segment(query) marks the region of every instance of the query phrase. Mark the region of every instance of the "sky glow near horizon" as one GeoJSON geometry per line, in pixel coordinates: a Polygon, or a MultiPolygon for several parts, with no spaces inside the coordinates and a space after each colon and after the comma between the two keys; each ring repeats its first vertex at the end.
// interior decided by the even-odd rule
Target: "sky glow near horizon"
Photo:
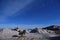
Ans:
{"type": "Polygon", "coordinates": [[[39,27],[43,26],[54,25],[60,25],[60,0],[0,0],[0,27],[3,28],[1,27],[5,28],[4,27],[3,25],[2,27],[2,24],[11,28],[17,26],[17,25],[20,26],[22,25],[23,29],[24,27],[27,28],[33,28],[39,26],[39,27]],[[23,24],[24,24],[24,25],[23,26],[23,24]],[[33,25],[34,25],[34,26],[33,27],[33,25]]]}

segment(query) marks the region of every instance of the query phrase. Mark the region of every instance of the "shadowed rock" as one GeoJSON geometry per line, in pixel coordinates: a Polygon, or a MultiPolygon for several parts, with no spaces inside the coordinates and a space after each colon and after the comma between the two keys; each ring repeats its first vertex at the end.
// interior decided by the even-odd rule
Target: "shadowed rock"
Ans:
{"type": "Polygon", "coordinates": [[[48,39],[53,40],[60,40],[60,36],[55,36],[57,37],[51,37],[48,39]]]}

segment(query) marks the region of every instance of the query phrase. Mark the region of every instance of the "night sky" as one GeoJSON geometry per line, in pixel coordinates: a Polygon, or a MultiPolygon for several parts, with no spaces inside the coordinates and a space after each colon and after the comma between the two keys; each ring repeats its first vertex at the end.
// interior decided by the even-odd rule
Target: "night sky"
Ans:
{"type": "Polygon", "coordinates": [[[10,27],[10,28],[13,27],[18,26],[24,28],[29,28],[38,27],[45,26],[43,27],[50,25],[60,25],[60,0],[0,0],[0,27],[10,27]],[[3,26],[3,25],[4,25],[5,26],[3,26]]]}

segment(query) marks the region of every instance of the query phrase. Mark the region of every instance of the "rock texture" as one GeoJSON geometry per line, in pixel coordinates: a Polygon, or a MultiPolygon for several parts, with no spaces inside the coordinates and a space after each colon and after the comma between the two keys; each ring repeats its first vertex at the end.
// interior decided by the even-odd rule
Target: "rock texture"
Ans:
{"type": "Polygon", "coordinates": [[[53,31],[58,35],[60,34],[60,26],[59,26],[51,25],[53,26],[49,26],[45,28],[42,29],[52,30],[53,31]]]}
{"type": "Polygon", "coordinates": [[[4,38],[2,39],[7,38],[11,38],[13,34],[14,35],[18,35],[18,32],[16,31],[11,30],[7,28],[6,28],[2,30],[1,30],[0,34],[0,38],[4,38]]]}
{"type": "Polygon", "coordinates": [[[13,29],[6,29],[8,28],[1,30],[0,31],[0,40],[51,40],[48,38],[52,38],[50,39],[57,37],[55,36],[60,36],[60,26],[56,26],[52,25],[54,26],[49,26],[45,28],[36,28],[29,30],[21,29],[17,28],[13,29]],[[25,30],[26,31],[24,35],[22,37],[20,36],[18,30],[19,32],[19,30],[24,33],[23,30],[25,30]]]}
{"type": "MultiPolygon", "coordinates": [[[[1,39],[0,40],[42,40],[44,39],[36,38],[29,38],[25,37],[21,37],[19,38],[13,38],[1,39]]],[[[45,38],[44,40],[46,40],[45,38]]]]}

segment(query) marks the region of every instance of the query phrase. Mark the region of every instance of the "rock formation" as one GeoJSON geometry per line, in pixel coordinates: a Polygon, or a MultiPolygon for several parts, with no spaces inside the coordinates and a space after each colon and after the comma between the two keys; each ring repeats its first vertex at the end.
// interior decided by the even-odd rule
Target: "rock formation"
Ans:
{"type": "Polygon", "coordinates": [[[28,39],[28,40],[39,40],[40,38],[41,40],[45,40],[51,37],[59,36],[60,35],[60,26],[55,26],[53,25],[53,26],[49,26],[44,28],[34,28],[34,29],[29,30],[27,29],[26,31],[25,29],[15,28],[15,29],[8,29],[7,27],[6,29],[2,29],[2,30],[0,30],[0,40],[1,38],[5,40],[9,39],[10,40],[10,38],[13,40],[15,39],[16,40],[18,39],[18,40],[22,40],[23,39],[23,40],[26,39],[26,40],[28,39]],[[17,39],[15,39],[16,37],[17,39]],[[31,38],[29,39],[29,38],[31,38]],[[13,38],[14,38],[14,39],[13,38]],[[21,39],[20,38],[21,38],[21,39]]]}

